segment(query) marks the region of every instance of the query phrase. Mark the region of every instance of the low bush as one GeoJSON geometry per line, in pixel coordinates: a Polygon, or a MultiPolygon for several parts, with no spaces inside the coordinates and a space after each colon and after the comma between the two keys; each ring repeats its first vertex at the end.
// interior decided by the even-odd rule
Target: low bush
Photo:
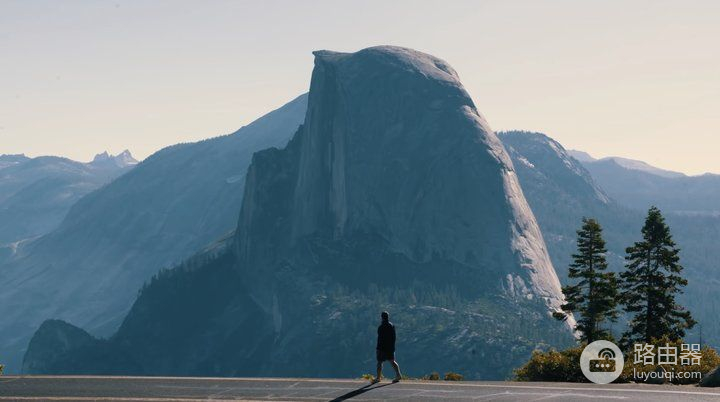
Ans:
{"type": "Polygon", "coordinates": [[[429,374],[422,377],[422,380],[432,381],[436,381],[440,380],[440,374],[437,372],[433,372],[429,374]]]}
{"type": "Polygon", "coordinates": [[[447,381],[463,381],[464,379],[464,377],[460,374],[452,372],[447,372],[444,377],[444,380],[447,381]]]}
{"type": "Polygon", "coordinates": [[[579,362],[582,351],[585,345],[581,345],[576,347],[561,351],[551,349],[546,352],[535,350],[532,354],[530,360],[523,366],[514,371],[516,381],[542,381],[565,382],[589,382],[582,373],[579,362]]]}
{"type": "MultiPolygon", "coordinates": [[[[702,347],[701,352],[700,364],[694,365],[682,365],[680,358],[682,341],[670,341],[667,337],[651,342],[656,352],[660,346],[666,346],[675,347],[678,354],[677,364],[671,365],[665,364],[659,365],[655,359],[653,364],[634,363],[634,352],[625,353],[625,361],[622,374],[614,382],[618,383],[627,382],[641,382],[644,377],[640,377],[655,371],[660,367],[667,372],[675,372],[670,382],[674,384],[695,384],[701,380],[696,376],[685,377],[684,373],[700,372],[702,377],[720,365],[720,355],[713,349],[709,347],[702,347]]],[[[589,382],[582,373],[580,366],[580,357],[585,344],[562,351],[551,349],[547,352],[539,351],[534,351],[529,361],[524,365],[514,371],[516,381],[588,382],[589,382]]]]}

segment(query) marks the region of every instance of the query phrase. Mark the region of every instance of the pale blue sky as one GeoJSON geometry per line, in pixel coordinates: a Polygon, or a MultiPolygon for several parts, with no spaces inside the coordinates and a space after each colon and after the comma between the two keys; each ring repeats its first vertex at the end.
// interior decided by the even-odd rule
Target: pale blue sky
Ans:
{"type": "Polygon", "coordinates": [[[495,130],[522,129],[544,131],[568,147],[585,150],[596,156],[618,155],[640,159],[661,167],[692,173],[720,172],[720,2],[714,1],[198,1],[0,1],[0,153],[57,154],[85,161],[104,149],[116,153],[127,148],[142,158],[167,145],[229,133],[308,89],[314,49],[353,51],[372,45],[389,44],[411,47],[444,58],[456,69],[479,108],[495,130]]]}

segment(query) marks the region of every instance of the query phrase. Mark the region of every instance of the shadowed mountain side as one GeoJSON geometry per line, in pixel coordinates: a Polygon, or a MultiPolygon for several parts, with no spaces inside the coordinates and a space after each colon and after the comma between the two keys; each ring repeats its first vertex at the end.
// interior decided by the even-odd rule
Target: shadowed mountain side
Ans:
{"type": "Polygon", "coordinates": [[[0,267],[0,276],[5,289],[0,294],[0,331],[4,334],[0,342],[0,352],[9,371],[19,370],[21,359],[28,341],[43,320],[50,318],[66,320],[82,326],[95,335],[106,335],[115,331],[135,299],[138,289],[161,268],[173,265],[234,230],[243,193],[247,168],[255,151],[274,146],[284,146],[304,119],[308,96],[303,95],[232,134],[195,143],[181,144],[166,148],[149,157],[129,173],[78,201],[58,229],[20,249],[14,259],[0,267]]]}
{"type": "MultiPolygon", "coordinates": [[[[541,227],[554,265],[562,281],[567,281],[567,271],[572,253],[576,252],[576,231],[579,227],[583,216],[596,217],[603,227],[603,235],[607,242],[609,266],[616,273],[624,269],[625,248],[640,238],[640,229],[644,223],[645,211],[636,210],[608,198],[588,171],[557,142],[540,133],[516,131],[498,134],[512,158],[525,194],[541,227]]],[[[720,346],[720,322],[716,318],[720,312],[720,307],[714,302],[720,295],[720,274],[716,269],[720,254],[716,239],[720,237],[720,217],[666,213],[666,217],[676,241],[681,250],[681,260],[689,283],[679,302],[693,312],[700,325],[688,333],[688,340],[699,343],[701,326],[703,341],[715,346],[720,346]]],[[[621,321],[614,326],[619,330],[626,325],[621,321]]]]}
{"type": "Polygon", "coordinates": [[[137,162],[132,157],[129,152],[125,152],[114,157],[104,152],[102,164],[97,157],[93,162],[83,163],[60,157],[48,156],[29,158],[22,155],[0,155],[0,261],[11,256],[22,243],[49,232],[57,227],[75,202],[83,196],[109,182],[133,168],[137,162]]]}
{"type": "Polygon", "coordinates": [[[568,266],[572,261],[572,253],[576,252],[576,232],[579,228],[583,217],[593,217],[598,218],[603,227],[609,250],[608,258],[614,270],[619,270],[624,264],[624,248],[635,239],[635,235],[643,221],[642,214],[622,206],[607,196],[603,189],[595,182],[588,171],[557,142],[544,134],[524,131],[509,131],[498,134],[512,159],[523,189],[541,228],[556,270],[562,282],[566,282],[568,266]]]}
{"type": "MultiPolygon", "coordinates": [[[[214,256],[200,256],[172,270],[163,272],[145,288],[118,332],[108,340],[98,340],[63,322],[47,321],[31,340],[23,372],[54,374],[127,374],[146,375],[355,377],[374,368],[375,334],[379,310],[391,310],[399,337],[397,355],[407,374],[417,376],[436,370],[461,372],[468,378],[506,379],[512,368],[521,365],[537,344],[562,346],[570,341],[567,331],[546,320],[541,303],[501,296],[467,299],[445,284],[429,283],[432,278],[414,281],[401,288],[372,284],[369,272],[350,288],[331,281],[302,278],[300,285],[294,271],[278,277],[277,287],[288,290],[277,295],[276,304],[261,307],[250,297],[254,284],[244,279],[229,253],[214,256]],[[309,286],[310,298],[294,296],[295,289],[309,286]]],[[[356,261],[352,269],[372,267],[371,263],[356,261]]]]}
{"type": "Polygon", "coordinates": [[[720,175],[714,174],[707,174],[696,176],[688,176],[682,175],[670,177],[649,171],[642,171],[623,166],[614,159],[602,159],[600,160],[583,162],[584,166],[589,170],[593,177],[607,192],[611,196],[620,203],[634,209],[646,211],[650,206],[655,205],[667,213],[674,213],[690,215],[700,215],[720,217],[720,175]]]}

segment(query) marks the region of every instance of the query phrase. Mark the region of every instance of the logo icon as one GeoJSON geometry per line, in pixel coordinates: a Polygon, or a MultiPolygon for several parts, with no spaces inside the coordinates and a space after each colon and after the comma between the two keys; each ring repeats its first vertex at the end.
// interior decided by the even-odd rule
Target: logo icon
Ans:
{"type": "Polygon", "coordinates": [[[592,382],[599,384],[606,384],[611,382],[618,378],[622,372],[624,364],[624,360],[623,355],[619,348],[613,343],[605,340],[599,340],[591,343],[585,347],[580,357],[580,363],[581,369],[586,378],[592,382]]]}
{"type": "Polygon", "coordinates": [[[603,348],[598,354],[599,359],[591,359],[589,363],[590,372],[615,372],[615,352],[610,348],[603,348]]]}

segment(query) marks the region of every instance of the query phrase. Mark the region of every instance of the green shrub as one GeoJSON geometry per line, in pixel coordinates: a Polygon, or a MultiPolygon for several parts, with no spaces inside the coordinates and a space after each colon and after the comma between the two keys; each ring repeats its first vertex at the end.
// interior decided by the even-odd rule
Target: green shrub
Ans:
{"type": "Polygon", "coordinates": [[[362,373],[361,378],[365,380],[372,381],[374,378],[375,377],[371,374],[363,374],[362,373]]]}
{"type": "Polygon", "coordinates": [[[437,372],[433,372],[429,374],[422,377],[422,380],[432,381],[436,381],[440,380],[440,374],[437,372]]]}
{"type": "MultiPolygon", "coordinates": [[[[551,348],[548,352],[534,351],[530,359],[525,365],[514,371],[516,381],[546,381],[569,382],[588,382],[581,370],[579,362],[581,353],[585,346],[584,344],[561,352],[551,348]]],[[[703,376],[716,367],[720,366],[720,355],[713,349],[709,347],[702,347],[700,365],[681,365],[678,357],[678,365],[661,365],[666,371],[683,372],[700,372],[703,376]]],[[[625,362],[622,374],[614,383],[635,381],[634,373],[647,373],[656,371],[658,364],[634,364],[633,351],[625,354],[625,362]]],[[[679,355],[681,348],[682,340],[670,341],[667,337],[651,342],[655,347],[655,352],[659,346],[667,344],[676,347],[679,355]]],[[[700,378],[680,378],[674,376],[672,384],[690,384],[699,382],[700,378]]]]}
{"type": "Polygon", "coordinates": [[[464,377],[460,374],[452,372],[447,372],[444,377],[444,380],[447,381],[463,381],[464,379],[464,377]]]}
{"type": "Polygon", "coordinates": [[[551,349],[547,352],[537,351],[533,351],[531,358],[525,365],[519,368],[514,371],[516,381],[545,381],[568,382],[588,382],[582,373],[579,362],[582,351],[585,345],[581,345],[576,347],[561,351],[551,349]]]}

